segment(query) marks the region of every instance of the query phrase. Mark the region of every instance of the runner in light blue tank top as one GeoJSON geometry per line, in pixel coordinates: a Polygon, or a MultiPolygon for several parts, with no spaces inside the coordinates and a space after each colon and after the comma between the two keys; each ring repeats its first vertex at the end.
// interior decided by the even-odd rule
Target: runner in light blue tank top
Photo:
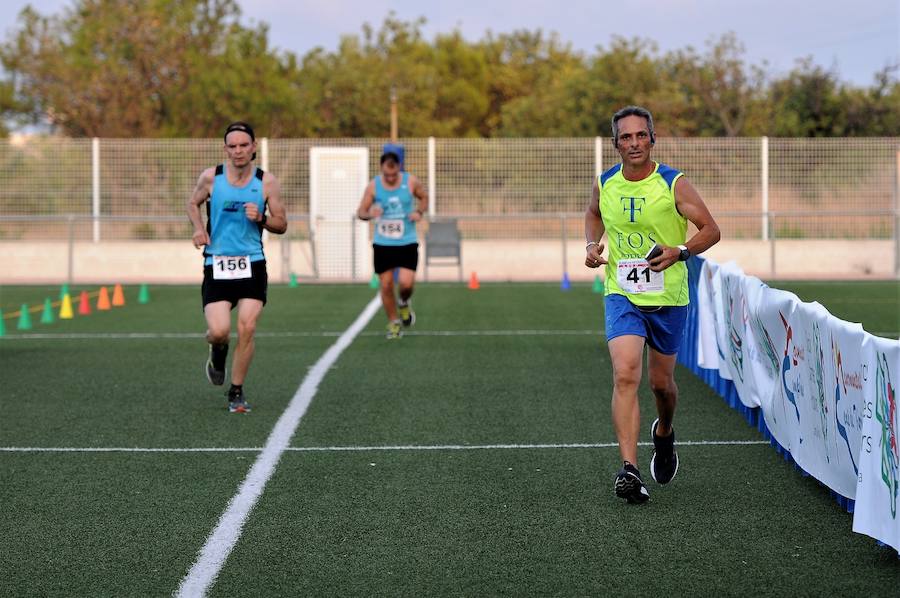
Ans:
{"type": "Polygon", "coordinates": [[[373,250],[374,273],[379,277],[382,302],[389,321],[387,339],[400,338],[402,328],[415,324],[415,315],[409,301],[413,292],[418,261],[418,243],[416,225],[422,218],[428,205],[427,193],[418,178],[403,171],[399,156],[395,152],[387,151],[380,157],[381,173],[369,182],[357,210],[357,216],[362,220],[375,220],[373,250]],[[395,271],[399,290],[395,296],[395,271]]]}
{"type": "Polygon", "coordinates": [[[208,203],[208,225],[211,242],[204,251],[206,265],[212,265],[212,256],[249,256],[251,263],[265,259],[261,236],[263,228],[259,223],[250,221],[245,214],[245,203],[252,203],[257,205],[259,213],[264,213],[266,204],[263,189],[264,172],[257,167],[255,174],[246,185],[239,187],[229,184],[223,164],[216,168],[212,190],[208,203]]]}
{"type": "Polygon", "coordinates": [[[376,221],[374,243],[378,245],[399,246],[417,243],[416,222],[409,219],[409,215],[417,209],[414,204],[412,191],[409,187],[410,174],[401,172],[400,186],[396,189],[385,189],[381,176],[375,177],[374,203],[384,211],[376,221]]]}
{"type": "Polygon", "coordinates": [[[226,365],[231,331],[231,311],[237,309],[237,344],[232,361],[231,385],[226,394],[229,412],[246,414],[251,409],[245,398],[243,387],[255,350],[254,335],[257,321],[267,300],[268,277],[261,237],[263,229],[275,234],[283,234],[287,228],[287,215],[280,197],[280,186],[276,177],[254,166],[257,148],[254,131],[247,122],[234,122],[225,129],[224,139],[225,163],[203,170],[187,204],[187,212],[194,229],[192,239],[193,247],[203,250],[204,260],[201,298],[207,327],[206,338],[210,350],[204,366],[207,381],[216,386],[224,385],[227,375],[226,365]],[[206,203],[207,221],[202,218],[201,208],[206,203]]]}

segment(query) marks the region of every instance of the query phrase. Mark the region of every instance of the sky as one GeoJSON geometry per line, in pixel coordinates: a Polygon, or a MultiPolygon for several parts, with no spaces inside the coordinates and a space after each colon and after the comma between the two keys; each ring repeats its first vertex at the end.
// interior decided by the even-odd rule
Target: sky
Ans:
{"type": "MultiPolygon", "coordinates": [[[[816,64],[836,72],[840,80],[858,86],[872,86],[876,72],[889,65],[900,65],[900,0],[642,0],[611,2],[604,0],[531,1],[522,0],[238,0],[245,24],[267,22],[271,46],[302,56],[316,46],[335,51],[342,35],[359,35],[365,22],[377,29],[391,10],[404,21],[423,17],[428,21],[422,30],[429,41],[437,34],[458,29],[468,41],[481,40],[487,31],[502,33],[523,29],[557,33],[561,41],[586,54],[594,53],[597,46],[609,47],[613,36],[654,40],[661,52],[691,47],[703,52],[707,41],[733,31],[745,47],[745,60],[755,65],[767,61],[769,73],[777,77],[790,71],[797,59],[811,57],[816,64]]],[[[30,3],[40,14],[56,14],[74,0],[5,0],[0,15],[0,36],[6,40],[22,7],[30,3]]]]}

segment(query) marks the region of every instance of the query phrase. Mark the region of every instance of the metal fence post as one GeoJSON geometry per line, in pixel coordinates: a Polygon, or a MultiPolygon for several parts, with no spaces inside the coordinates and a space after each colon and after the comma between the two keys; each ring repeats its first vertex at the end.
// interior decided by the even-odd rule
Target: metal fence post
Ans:
{"type": "Polygon", "coordinates": [[[560,213],[561,232],[562,252],[562,273],[561,280],[567,273],[567,255],[566,222],[566,216],[564,213],[560,213]]]}
{"type": "Polygon", "coordinates": [[[287,234],[283,234],[281,237],[281,251],[282,261],[281,274],[282,282],[289,281],[291,269],[290,264],[290,242],[287,234]]]}
{"type": "Polygon", "coordinates": [[[894,266],[895,278],[900,278],[900,149],[896,154],[895,181],[895,212],[894,241],[895,257],[894,266]]]}
{"type": "Polygon", "coordinates": [[[436,145],[434,137],[429,137],[427,147],[427,157],[428,195],[429,201],[428,208],[429,220],[434,221],[436,214],[436,145]]]}
{"type": "MultiPolygon", "coordinates": [[[[776,271],[776,235],[773,229],[770,234],[767,234],[770,248],[770,278],[774,278],[776,271]]],[[[772,213],[769,219],[767,213],[767,225],[774,228],[774,225],[777,214],[776,213],[772,213]]]]}
{"type": "Polygon", "coordinates": [[[602,139],[603,138],[599,137],[595,137],[595,147],[594,151],[595,155],[595,176],[599,176],[603,171],[602,139]]]}
{"type": "Polygon", "coordinates": [[[761,223],[762,237],[763,242],[768,239],[769,231],[769,168],[769,154],[768,137],[764,135],[761,139],[761,155],[760,159],[761,175],[761,201],[762,221],[761,223]]]}
{"type": "Polygon", "coordinates": [[[73,284],[74,258],[74,223],[75,217],[71,214],[67,215],[68,229],[68,267],[67,280],[70,286],[73,284]]]}
{"type": "Polygon", "coordinates": [[[92,236],[94,244],[100,241],[100,154],[99,156],[100,149],[99,138],[95,137],[92,140],[92,202],[93,232],[92,236]]]}
{"type": "Polygon", "coordinates": [[[351,279],[355,281],[357,277],[356,256],[356,247],[357,241],[356,236],[356,215],[351,215],[350,220],[351,242],[351,279]]]}

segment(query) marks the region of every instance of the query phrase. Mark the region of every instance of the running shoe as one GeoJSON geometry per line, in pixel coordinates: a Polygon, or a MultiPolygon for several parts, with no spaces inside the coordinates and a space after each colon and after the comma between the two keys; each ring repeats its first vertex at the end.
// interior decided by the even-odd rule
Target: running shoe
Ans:
{"type": "Polygon", "coordinates": [[[658,417],[651,425],[651,434],[654,446],[654,451],[650,463],[651,476],[658,484],[667,484],[674,478],[677,472],[679,463],[677,452],[675,450],[675,439],[674,428],[669,436],[663,437],[656,436],[656,431],[659,421],[658,417]]]}
{"type": "Polygon", "coordinates": [[[211,343],[209,346],[209,353],[205,368],[206,375],[209,381],[213,385],[220,386],[224,384],[226,376],[225,358],[227,355],[227,345],[222,349],[216,350],[211,343]]]}
{"type": "Polygon", "coordinates": [[[402,305],[398,305],[398,311],[401,318],[404,327],[408,327],[414,325],[416,321],[416,317],[415,312],[411,309],[411,305],[409,303],[402,305]]]}
{"type": "Polygon", "coordinates": [[[387,331],[386,336],[387,339],[397,339],[402,336],[401,325],[402,324],[398,321],[394,322],[390,322],[387,327],[387,331]]]}
{"type": "Polygon", "coordinates": [[[620,469],[615,478],[615,493],[619,498],[623,498],[630,504],[640,504],[649,500],[649,492],[644,484],[637,468],[629,462],[625,461],[622,469],[620,469]]]}
{"type": "Polygon", "coordinates": [[[228,393],[228,408],[230,413],[249,413],[251,410],[250,406],[246,401],[243,392],[235,394],[228,393]]]}

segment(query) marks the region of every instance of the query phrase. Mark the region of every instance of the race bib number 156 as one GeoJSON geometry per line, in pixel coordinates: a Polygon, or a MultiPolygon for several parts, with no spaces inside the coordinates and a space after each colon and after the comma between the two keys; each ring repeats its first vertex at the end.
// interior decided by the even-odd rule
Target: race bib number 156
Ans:
{"type": "Polygon", "coordinates": [[[230,280],[251,278],[252,274],[249,256],[213,256],[213,278],[217,280],[230,280]]]}
{"type": "Polygon", "coordinates": [[[629,259],[625,260],[620,260],[617,264],[617,281],[619,286],[625,291],[631,293],[659,292],[664,290],[664,272],[655,272],[651,270],[648,262],[644,259],[629,259]]]}

